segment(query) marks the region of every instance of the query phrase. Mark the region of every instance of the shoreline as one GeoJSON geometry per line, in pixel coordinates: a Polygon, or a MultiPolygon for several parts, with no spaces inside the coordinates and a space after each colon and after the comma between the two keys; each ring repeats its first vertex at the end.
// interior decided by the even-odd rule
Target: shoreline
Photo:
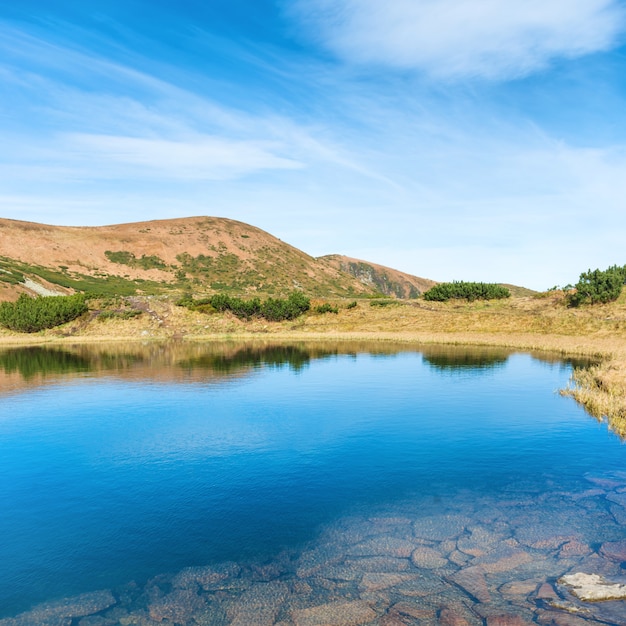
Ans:
{"type": "Polygon", "coordinates": [[[60,347],[74,345],[125,343],[138,344],[251,342],[265,344],[294,343],[367,342],[373,344],[392,344],[417,347],[432,345],[504,348],[528,352],[551,353],[564,357],[584,357],[598,362],[584,369],[575,369],[567,387],[559,391],[573,398],[591,415],[601,421],[607,420],[610,429],[626,439],[626,302],[571,311],[555,300],[525,298],[497,304],[482,303],[443,305],[401,304],[383,309],[362,305],[354,311],[341,310],[339,315],[309,315],[291,322],[266,323],[258,320],[241,321],[228,314],[208,315],[188,312],[165,300],[147,299],[146,313],[137,320],[106,322],[97,321],[97,314],[62,327],[27,336],[0,330],[0,349],[41,346],[60,347]]]}

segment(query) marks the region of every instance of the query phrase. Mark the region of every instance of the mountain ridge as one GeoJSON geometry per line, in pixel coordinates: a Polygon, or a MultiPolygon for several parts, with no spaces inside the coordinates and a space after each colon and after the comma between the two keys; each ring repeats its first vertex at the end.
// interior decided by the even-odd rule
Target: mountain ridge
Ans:
{"type": "MultiPolygon", "coordinates": [[[[382,291],[369,276],[360,277],[342,269],[335,260],[340,254],[316,258],[254,226],[228,218],[195,216],[100,226],[59,226],[0,218],[0,300],[13,300],[21,293],[34,293],[33,284],[38,285],[40,294],[86,291],[115,295],[154,294],[175,290],[207,292],[226,291],[242,295],[282,295],[299,288],[314,297],[353,297],[374,295],[382,291]]],[[[403,275],[417,281],[429,281],[374,264],[363,263],[387,276],[403,275]]],[[[399,295],[398,291],[386,290],[383,295],[399,295]]]]}

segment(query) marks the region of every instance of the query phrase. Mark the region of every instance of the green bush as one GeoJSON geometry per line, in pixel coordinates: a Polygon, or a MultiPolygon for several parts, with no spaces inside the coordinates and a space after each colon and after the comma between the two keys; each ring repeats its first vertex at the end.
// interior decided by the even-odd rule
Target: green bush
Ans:
{"type": "Polygon", "coordinates": [[[102,311],[98,316],[98,321],[104,321],[113,319],[126,320],[132,319],[141,315],[143,311],[135,309],[129,309],[131,310],[126,310],[114,311],[116,310],[102,311]]]}
{"type": "Polygon", "coordinates": [[[400,304],[401,303],[397,300],[393,299],[386,299],[382,300],[373,300],[370,302],[370,306],[373,307],[379,307],[396,306],[400,304]]]}
{"type": "Polygon", "coordinates": [[[357,305],[357,301],[352,301],[346,305],[346,309],[350,310],[355,308],[359,305],[357,305]]]}
{"type": "Polygon", "coordinates": [[[139,258],[129,251],[112,251],[108,250],[104,252],[106,257],[111,262],[124,265],[135,268],[139,267],[145,270],[154,269],[165,269],[168,267],[161,258],[155,255],[143,255],[139,258]]]}
{"type": "Polygon", "coordinates": [[[278,321],[295,319],[310,309],[310,300],[300,292],[294,292],[286,299],[267,298],[261,305],[260,315],[269,321],[278,321]]]}
{"type": "Polygon", "coordinates": [[[603,271],[598,269],[581,273],[578,283],[575,286],[575,292],[568,294],[567,299],[570,306],[578,306],[584,303],[605,303],[617,300],[621,293],[622,287],[626,280],[626,266],[621,266],[614,265],[603,271]]]}
{"type": "Polygon", "coordinates": [[[37,332],[44,329],[55,327],[75,319],[87,311],[87,306],[85,296],[81,294],[70,296],[60,296],[31,298],[23,293],[15,303],[4,302],[0,304],[0,325],[12,330],[29,333],[37,332]]]}
{"type": "Polygon", "coordinates": [[[451,299],[464,299],[470,301],[479,300],[501,299],[510,297],[510,291],[506,288],[500,285],[491,283],[455,281],[451,283],[441,283],[436,285],[424,293],[423,298],[428,301],[438,301],[445,302],[451,299]]]}
{"type": "Polygon", "coordinates": [[[328,303],[324,303],[315,307],[315,312],[320,314],[331,313],[338,314],[338,307],[336,306],[332,306],[332,305],[328,303]]]}
{"type": "Polygon", "coordinates": [[[278,321],[294,319],[310,309],[310,300],[300,292],[293,292],[287,299],[272,298],[262,301],[258,298],[247,300],[223,294],[217,294],[206,299],[198,300],[185,296],[177,303],[194,311],[207,312],[207,306],[210,312],[214,311],[221,312],[229,311],[241,319],[249,319],[253,317],[261,317],[271,321],[278,321]]]}

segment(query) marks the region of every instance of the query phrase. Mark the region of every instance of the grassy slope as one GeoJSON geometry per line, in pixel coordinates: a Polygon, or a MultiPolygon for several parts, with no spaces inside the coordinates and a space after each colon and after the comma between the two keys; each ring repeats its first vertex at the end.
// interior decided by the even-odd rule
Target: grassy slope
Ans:
{"type": "Polygon", "coordinates": [[[238,294],[283,295],[298,287],[313,295],[344,296],[372,293],[373,289],[322,259],[316,259],[253,226],[224,218],[196,217],[97,227],[60,227],[0,219],[0,300],[15,299],[24,288],[18,284],[25,277],[66,290],[74,289],[111,295],[156,294],[177,290],[192,289],[197,292],[226,291],[238,294]]]}

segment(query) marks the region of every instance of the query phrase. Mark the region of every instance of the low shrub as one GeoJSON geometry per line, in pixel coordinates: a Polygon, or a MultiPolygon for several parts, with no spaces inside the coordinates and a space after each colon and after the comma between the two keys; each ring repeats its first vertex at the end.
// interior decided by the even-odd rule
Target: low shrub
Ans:
{"type": "Polygon", "coordinates": [[[315,312],[320,314],[331,313],[338,314],[338,307],[336,306],[332,306],[332,305],[328,303],[324,303],[315,307],[315,312]]]}
{"type": "Polygon", "coordinates": [[[124,320],[129,320],[142,315],[142,311],[136,309],[127,310],[115,311],[116,310],[102,311],[98,316],[98,321],[104,321],[113,319],[124,320]]]}
{"type": "Polygon", "coordinates": [[[241,319],[249,319],[253,317],[260,317],[272,321],[279,321],[295,319],[310,309],[310,299],[300,292],[293,292],[287,299],[269,298],[263,301],[258,298],[246,300],[224,294],[218,294],[202,300],[194,300],[189,296],[185,296],[179,300],[177,304],[195,311],[206,312],[222,312],[229,311],[241,319]]]}
{"type": "Polygon", "coordinates": [[[584,303],[596,304],[599,303],[606,303],[617,300],[621,294],[622,288],[626,280],[626,266],[619,266],[615,265],[603,270],[589,270],[581,274],[573,292],[567,294],[567,301],[570,306],[578,306],[584,303]]]}
{"type": "Polygon", "coordinates": [[[498,299],[509,298],[511,294],[507,288],[500,285],[491,283],[455,281],[451,283],[441,283],[434,286],[423,294],[423,298],[428,301],[436,301],[445,302],[451,299],[464,299],[469,301],[498,299]]]}
{"type": "Polygon", "coordinates": [[[85,296],[81,294],[69,296],[59,296],[31,298],[23,293],[15,303],[5,302],[0,304],[0,325],[14,331],[31,333],[61,325],[77,318],[88,310],[85,296]]]}
{"type": "Polygon", "coordinates": [[[393,299],[386,299],[382,300],[373,300],[370,302],[370,306],[375,307],[381,307],[394,306],[400,304],[397,300],[393,299]]]}

